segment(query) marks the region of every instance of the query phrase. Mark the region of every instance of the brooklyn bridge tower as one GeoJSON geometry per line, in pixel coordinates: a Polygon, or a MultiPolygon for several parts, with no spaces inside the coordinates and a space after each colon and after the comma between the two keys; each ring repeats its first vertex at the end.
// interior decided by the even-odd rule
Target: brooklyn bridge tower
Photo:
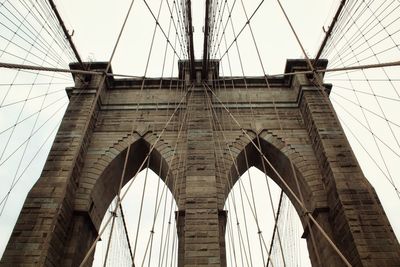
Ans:
{"type": "MultiPolygon", "coordinates": [[[[231,19],[231,7],[226,6],[226,25],[222,13],[224,1],[206,1],[204,32],[203,59],[195,60],[194,53],[191,1],[178,3],[167,1],[171,19],[181,13],[183,25],[173,23],[168,31],[158,23],[159,15],[154,9],[151,14],[157,23],[153,26],[167,39],[165,46],[176,54],[178,77],[160,78],[132,77],[114,73],[111,64],[115,50],[108,62],[81,62],[69,34],[68,40],[79,59],[66,70],[39,67],[26,64],[1,66],[39,71],[63,71],[71,73],[75,85],[66,89],[69,103],[40,176],[28,194],[1,261],[1,266],[91,266],[96,244],[107,242],[104,267],[110,254],[111,235],[122,218],[127,257],[134,266],[150,265],[150,261],[137,257],[137,247],[143,247],[148,257],[159,257],[153,236],[161,231],[152,224],[148,241],[129,240],[129,225],[125,221],[122,202],[140,172],[145,172],[144,185],[150,169],[164,181],[151,191],[156,195],[154,221],[160,220],[165,194],[170,192],[177,209],[171,211],[168,231],[177,235],[175,250],[159,249],[163,259],[176,257],[174,263],[180,266],[270,265],[281,241],[270,244],[259,225],[268,203],[256,203],[253,177],[249,177],[250,186],[241,186],[240,177],[253,167],[264,173],[264,179],[272,179],[291,202],[300,219],[312,266],[400,266],[400,246],[374,189],[365,177],[354,154],[329,97],[333,85],[323,82],[324,76],[329,71],[328,60],[320,59],[321,52],[312,60],[305,54],[303,59],[288,59],[283,75],[266,75],[255,77],[231,76],[217,58],[229,57],[228,53],[215,54],[215,48],[231,19]],[[240,200],[248,204],[246,219],[254,222],[257,227],[257,237],[249,240],[246,221],[239,224],[235,210],[244,207],[240,200]],[[184,52],[179,54],[175,48],[179,46],[169,36],[170,29],[182,31],[184,52]],[[240,188],[241,197],[226,205],[235,185],[240,188]],[[228,242],[227,237],[234,234],[231,227],[239,227],[237,238],[228,242]],[[227,261],[228,255],[236,255],[240,261],[227,261]],[[257,260],[251,250],[261,250],[257,260]]],[[[347,2],[343,2],[327,32],[321,50],[325,47],[347,2]]],[[[265,48],[257,45],[251,26],[252,16],[244,11],[257,52],[265,48]]],[[[135,218],[139,232],[145,211],[142,204],[135,218]]],[[[242,31],[238,28],[233,41],[226,51],[238,49],[237,39],[242,31]]],[[[67,32],[53,2],[49,2],[61,28],[67,32]]],[[[276,239],[284,239],[278,224],[273,231],[276,239]]],[[[279,266],[289,266],[281,250],[279,266]]],[[[278,209],[273,212],[274,222],[280,222],[278,209]]],[[[136,197],[143,202],[144,191],[136,197]]],[[[367,65],[353,69],[374,68],[367,65]]],[[[238,65],[243,68],[239,52],[238,65]]],[[[279,0],[285,18],[290,22],[279,0]]]]}

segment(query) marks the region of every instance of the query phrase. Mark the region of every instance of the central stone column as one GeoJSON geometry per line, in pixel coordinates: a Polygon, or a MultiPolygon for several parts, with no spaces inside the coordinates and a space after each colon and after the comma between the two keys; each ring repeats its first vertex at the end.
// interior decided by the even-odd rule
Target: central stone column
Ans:
{"type": "Polygon", "coordinates": [[[225,246],[219,246],[223,243],[225,223],[223,212],[218,212],[217,201],[217,191],[215,171],[215,163],[213,129],[211,123],[211,115],[207,105],[207,97],[202,86],[190,89],[187,106],[189,115],[187,134],[187,152],[186,175],[185,198],[185,211],[180,212],[178,218],[180,241],[180,255],[179,266],[226,266],[225,253],[225,246]]]}

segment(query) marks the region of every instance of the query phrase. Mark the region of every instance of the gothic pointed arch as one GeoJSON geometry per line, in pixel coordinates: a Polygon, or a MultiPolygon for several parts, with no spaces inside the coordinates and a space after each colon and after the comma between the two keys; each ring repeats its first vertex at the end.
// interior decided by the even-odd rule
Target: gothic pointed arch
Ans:
{"type": "MultiPolygon", "coordinates": [[[[324,189],[318,167],[315,161],[315,157],[312,152],[311,148],[308,150],[303,147],[303,151],[297,151],[296,146],[286,145],[282,137],[270,131],[264,130],[257,135],[249,130],[246,135],[248,135],[236,140],[236,147],[241,146],[240,152],[238,152],[234,163],[232,163],[229,172],[229,177],[231,177],[231,184],[227,187],[233,187],[240,177],[251,167],[255,167],[266,174],[269,177],[282,189],[292,202],[300,216],[304,213],[304,209],[300,205],[293,195],[293,193],[300,199],[303,198],[305,207],[310,210],[326,207],[326,199],[319,197],[324,189]],[[298,181],[299,186],[297,186],[296,177],[298,181]],[[292,170],[291,162],[294,165],[292,170]],[[295,171],[296,176],[294,175],[293,170],[295,171]],[[252,138],[251,142],[248,138],[252,138]],[[289,192],[289,187],[292,192],[289,192]],[[287,187],[284,182],[288,185],[287,187]]],[[[225,191],[229,194],[230,188],[225,191]]]]}
{"type": "Polygon", "coordinates": [[[157,136],[149,132],[142,136],[136,133],[129,135],[115,143],[106,150],[94,161],[89,165],[85,166],[83,170],[82,182],[84,183],[89,180],[94,180],[91,188],[86,187],[85,195],[89,197],[86,207],[90,217],[97,228],[98,228],[107,209],[111,202],[117,194],[120,183],[122,178],[122,187],[128,183],[135,175],[148,166],[152,170],[165,182],[173,193],[174,173],[170,171],[169,164],[171,161],[171,153],[172,147],[164,142],[156,142],[157,136]],[[126,167],[124,171],[124,163],[129,150],[126,167]],[[149,153],[148,160],[145,159],[149,153]],[[123,171],[125,175],[122,177],[123,171]]]}
{"type": "Polygon", "coordinates": [[[90,245],[95,239],[101,230],[100,226],[107,211],[111,203],[116,197],[121,182],[121,189],[138,174],[142,170],[148,167],[164,181],[171,192],[175,181],[174,172],[170,171],[170,163],[174,163],[173,159],[172,146],[168,144],[161,138],[157,135],[151,132],[147,132],[142,135],[136,132],[118,138],[118,141],[107,145],[107,138],[101,140],[100,136],[91,142],[103,142],[103,149],[99,151],[100,144],[93,150],[89,149],[86,156],[85,165],[82,170],[82,174],[75,202],[75,209],[78,214],[74,219],[69,239],[64,254],[74,254],[72,265],[77,264],[82,260],[90,245]],[[124,172],[124,163],[127,158],[127,164],[124,172]]]}
{"type": "Polygon", "coordinates": [[[249,131],[240,138],[236,138],[234,146],[237,148],[242,147],[236,154],[235,162],[232,162],[229,172],[231,183],[227,185],[225,197],[227,198],[234,185],[238,182],[242,175],[252,167],[255,167],[272,179],[283,191],[287,196],[294,207],[299,217],[304,230],[303,236],[307,241],[307,245],[312,264],[317,265],[321,258],[328,259],[341,265],[341,261],[318,230],[310,224],[305,212],[311,212],[324,227],[326,232],[331,235],[333,226],[329,224],[326,194],[319,168],[314,154],[310,145],[302,145],[301,149],[297,149],[298,145],[285,143],[285,139],[272,131],[264,130],[258,134],[249,131]],[[301,205],[295,198],[293,194],[301,201],[305,201],[301,205]],[[313,243],[313,238],[319,242],[315,245],[313,243]],[[310,235],[310,226],[312,233],[310,235]]]}

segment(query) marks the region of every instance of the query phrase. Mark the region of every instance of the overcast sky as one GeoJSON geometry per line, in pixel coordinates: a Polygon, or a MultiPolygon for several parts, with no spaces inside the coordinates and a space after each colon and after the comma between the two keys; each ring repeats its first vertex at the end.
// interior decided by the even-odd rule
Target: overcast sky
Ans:
{"type": "MultiPolygon", "coordinates": [[[[344,82],[340,79],[364,79],[363,73],[357,72],[349,74],[333,74],[327,76],[327,81],[332,82],[334,87],[331,99],[340,117],[343,121],[343,126],[366,176],[376,189],[396,233],[400,237],[400,202],[383,174],[390,172],[397,182],[400,175],[399,158],[395,153],[399,154],[400,150],[393,136],[400,138],[399,127],[393,125],[392,134],[386,121],[368,112],[366,119],[376,134],[384,140],[390,148],[384,146],[378,141],[381,152],[387,162],[387,170],[374,143],[374,137],[352,118],[352,113],[362,119],[364,115],[358,106],[351,102],[357,100],[345,88],[349,88],[349,82],[344,82]],[[360,144],[366,146],[380,167],[376,166],[360,144]]],[[[101,0],[72,0],[64,1],[58,0],[56,3],[69,29],[74,31],[73,38],[83,60],[108,61],[130,1],[122,0],[116,2],[101,0]]],[[[268,75],[283,73],[286,59],[304,57],[275,1],[266,1],[251,21],[262,59],[268,75]]],[[[155,22],[141,0],[136,0],[131,15],[112,63],[114,73],[143,76],[155,22]]],[[[323,37],[323,27],[327,28],[339,1],[330,1],[307,0],[302,1],[286,0],[283,2],[307,53],[313,58],[323,37]]],[[[29,175],[23,175],[23,184],[15,188],[15,193],[0,218],[0,253],[2,253],[25,196],[38,177],[51,144],[49,141],[28,171],[29,175]]],[[[250,34],[247,30],[238,38],[246,76],[263,75],[250,34]]],[[[203,42],[204,1],[192,1],[195,55],[197,59],[201,58],[203,42]]],[[[369,94],[358,95],[362,105],[381,115],[380,104],[384,106],[385,115],[391,121],[400,126],[400,119],[396,113],[398,102],[380,99],[378,104],[369,94]]],[[[158,29],[146,76],[158,77],[162,75],[162,61],[165,45],[165,39],[158,29]]],[[[37,140],[43,140],[51,133],[50,140],[65,108],[66,97],[58,93],[45,100],[49,102],[62,98],[57,104],[48,109],[42,119],[44,120],[59,109],[58,113],[37,140]]],[[[15,121],[15,109],[0,109],[1,129],[5,129],[15,121]]],[[[246,21],[240,1],[232,13],[236,34],[246,21]]],[[[138,252],[139,258],[144,252],[143,245],[147,240],[152,217],[151,212],[144,217],[141,244],[138,252]]],[[[127,202],[127,220],[132,223],[132,241],[136,226],[137,202],[127,202]]],[[[394,98],[394,93],[387,88],[391,86],[387,83],[371,82],[376,94],[394,98]]],[[[150,171],[148,189],[148,205],[152,208],[157,180],[156,175],[150,171]]],[[[17,160],[0,167],[0,173],[10,184],[17,160]]],[[[264,233],[268,237],[272,229],[270,207],[266,207],[263,223],[264,233]]],[[[233,75],[242,75],[236,51],[232,48],[230,54],[233,75]]],[[[17,147],[28,128],[32,126],[32,122],[25,127],[20,127],[12,140],[10,147],[17,147]]],[[[298,224],[291,229],[296,239],[287,238],[292,242],[299,242],[301,233],[296,215],[288,209],[288,213],[298,224]]],[[[167,57],[165,76],[178,74],[176,68],[171,70],[173,55],[171,50],[167,57]]],[[[265,182],[261,173],[253,169],[251,176],[255,178],[257,188],[265,188],[265,182]]],[[[159,19],[164,31],[168,29],[168,10],[165,5],[159,19]]],[[[394,86],[398,88],[398,67],[386,70],[393,80],[394,86]]],[[[128,199],[138,199],[144,173],[128,199]]],[[[303,246],[292,252],[300,254],[293,258],[302,258],[302,266],[308,264],[303,246]]],[[[23,111],[27,116],[35,111],[40,103],[31,102],[23,111]]],[[[361,81],[354,81],[352,85],[365,92],[369,92],[369,85],[361,81]]],[[[367,75],[376,79],[385,79],[383,71],[367,71],[367,75]]],[[[25,98],[24,91],[20,90],[14,95],[6,98],[9,102],[25,98]]],[[[248,15],[254,10],[259,1],[245,1],[248,15]]],[[[399,58],[398,51],[391,51],[390,55],[384,54],[383,62],[399,58]]],[[[149,1],[150,7],[156,12],[161,1],[149,1]]],[[[340,65],[334,50],[330,55],[334,66],[340,65]]],[[[227,40],[229,44],[233,39],[231,27],[227,27],[227,40]]],[[[97,264],[101,265],[101,258],[104,254],[104,249],[96,255],[97,264]]],[[[1,197],[8,191],[8,185],[0,190],[1,197]]],[[[2,69],[2,75],[8,77],[13,74],[2,69]]],[[[265,191],[259,190],[257,197],[265,197],[265,191]]],[[[222,63],[226,72],[228,68],[226,57],[222,63]]],[[[51,89],[58,90],[67,85],[61,84],[51,89]]],[[[4,135],[0,135],[2,144],[8,138],[4,135]]],[[[35,148],[32,143],[29,148],[34,152],[39,145],[35,148]]],[[[67,76],[64,83],[71,82],[67,76]]],[[[244,176],[245,187],[249,185],[244,176]]],[[[275,200],[278,190],[274,189],[275,200]]],[[[382,43],[382,51],[386,44],[382,43]]],[[[0,96],[5,96],[3,91],[0,96]]]]}

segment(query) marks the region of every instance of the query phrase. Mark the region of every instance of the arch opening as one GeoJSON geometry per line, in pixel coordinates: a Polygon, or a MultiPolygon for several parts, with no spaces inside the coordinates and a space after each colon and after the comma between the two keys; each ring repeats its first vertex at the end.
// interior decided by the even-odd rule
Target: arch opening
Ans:
{"type": "Polygon", "coordinates": [[[168,161],[154,148],[146,161],[146,157],[150,151],[151,145],[144,138],[140,138],[130,145],[129,153],[123,178],[123,173],[126,156],[128,149],[127,147],[114,158],[103,170],[91,192],[91,201],[89,209],[89,213],[95,225],[99,226],[109,206],[117,194],[122,177],[122,187],[128,184],[132,178],[147,167],[159,176],[162,181],[164,182],[172,193],[175,180],[173,173],[169,171],[168,161]]]}
{"type": "MultiPolygon", "coordinates": [[[[273,144],[267,141],[264,138],[260,137],[252,140],[253,143],[249,142],[237,156],[235,164],[231,165],[230,171],[231,183],[227,184],[225,192],[227,192],[225,196],[226,198],[231,190],[246,171],[253,167],[264,173],[276,183],[283,191],[289,199],[296,210],[299,216],[303,216],[304,210],[289,190],[289,188],[297,197],[299,199],[303,198],[304,202],[303,204],[308,210],[312,210],[315,204],[312,195],[312,190],[297,165],[293,160],[288,158],[288,153],[297,154],[294,150],[292,151],[280,141],[273,144]],[[253,144],[259,144],[258,149],[253,144]],[[262,152],[263,156],[261,156],[259,150],[262,152]],[[286,186],[282,181],[283,179],[286,184],[286,186]]],[[[300,163],[304,164],[305,162],[300,163]]]]}
{"type": "Polygon", "coordinates": [[[285,193],[281,193],[281,189],[272,179],[268,177],[268,184],[264,173],[255,167],[251,167],[245,171],[237,181],[227,197],[225,204],[224,209],[228,211],[228,219],[226,229],[225,237],[227,261],[227,266],[266,266],[268,261],[268,256],[270,256],[269,266],[311,266],[306,240],[301,238],[303,233],[303,229],[302,224],[296,210],[285,193]],[[269,186],[271,192],[272,206],[268,191],[269,186]],[[278,222],[275,229],[275,217],[278,222]]]}
{"type": "MultiPolygon", "coordinates": [[[[116,197],[109,206],[101,224],[101,228],[104,227],[106,222],[110,220],[102,237],[97,243],[94,257],[93,266],[132,266],[132,259],[133,257],[135,266],[177,266],[177,253],[178,249],[177,242],[177,231],[175,219],[175,213],[177,210],[177,204],[172,193],[158,175],[151,168],[144,168],[137,176],[122,203],[122,212],[120,207],[114,215],[116,201],[116,197]]],[[[123,193],[127,192],[129,185],[129,181],[122,190],[123,193]]]]}
{"type": "MultiPolygon", "coordinates": [[[[303,206],[309,211],[319,210],[319,207],[326,205],[326,197],[319,170],[317,165],[309,164],[314,160],[308,161],[303,158],[302,154],[284,143],[281,139],[268,133],[267,136],[262,135],[243,145],[241,150],[236,157],[235,164],[231,163],[230,174],[231,183],[226,185],[225,196],[226,200],[234,194],[235,188],[241,188],[243,183],[243,177],[252,176],[264,177],[259,179],[263,180],[275,185],[275,192],[282,191],[286,204],[292,211],[296,211],[297,215],[292,215],[289,221],[301,229],[296,231],[302,232],[295,238],[305,237],[304,241],[298,241],[304,247],[309,248],[301,252],[302,258],[311,259],[311,262],[319,261],[318,253],[322,253],[322,246],[313,246],[313,240],[315,233],[313,229],[310,235],[308,221],[304,215],[304,210],[303,206]],[[253,144],[258,144],[257,149],[253,144]],[[259,150],[263,153],[261,157],[259,150]],[[302,201],[302,205],[298,202],[302,201]]],[[[263,207],[267,204],[271,207],[267,187],[263,192],[258,194],[264,197],[264,200],[258,200],[263,207]]],[[[249,179],[254,183],[253,188],[263,188],[256,179],[249,179]]],[[[252,201],[252,196],[249,192],[245,197],[246,203],[252,201]]],[[[264,240],[262,244],[265,253],[269,249],[264,240]]],[[[274,226],[273,217],[271,213],[269,225],[274,226]]],[[[255,221],[254,211],[249,208],[251,217],[255,221]]],[[[261,249],[259,249],[259,259],[263,259],[261,249]]],[[[326,220],[325,214],[320,218],[326,220]]],[[[282,244],[277,243],[280,247],[284,244],[282,240],[282,244]]],[[[286,250],[283,247],[279,250],[286,250]]],[[[247,259],[250,260],[250,253],[247,259]]],[[[244,260],[247,258],[243,255],[244,260]]],[[[227,256],[229,252],[227,248],[227,256]]],[[[242,264],[246,264],[245,260],[242,264]]],[[[265,209],[263,208],[261,214],[265,209]]]]}
{"type": "MultiPolygon", "coordinates": [[[[141,265],[144,260],[147,266],[159,266],[161,260],[170,265],[178,260],[173,256],[177,250],[177,243],[175,213],[178,209],[174,190],[176,182],[174,175],[169,168],[170,158],[166,158],[157,150],[157,146],[151,150],[152,146],[143,136],[130,142],[120,141],[119,145],[123,147],[113,158],[107,158],[110,154],[105,153],[103,158],[97,159],[95,163],[85,169],[88,174],[91,170],[102,169],[101,173],[97,177],[94,185],[89,194],[88,213],[94,228],[93,235],[90,239],[95,238],[102,228],[106,228],[100,239],[96,244],[95,253],[92,253],[93,266],[132,266],[133,259],[136,266],[141,265]],[[122,205],[116,208],[118,189],[121,183],[122,187],[120,196],[125,195],[122,201],[122,205]],[[124,170],[125,160],[128,161],[124,170]]],[[[82,241],[79,235],[73,240],[82,241]]],[[[172,154],[164,149],[163,153],[172,154]]],[[[87,247],[81,253],[85,253],[87,247]]]]}

